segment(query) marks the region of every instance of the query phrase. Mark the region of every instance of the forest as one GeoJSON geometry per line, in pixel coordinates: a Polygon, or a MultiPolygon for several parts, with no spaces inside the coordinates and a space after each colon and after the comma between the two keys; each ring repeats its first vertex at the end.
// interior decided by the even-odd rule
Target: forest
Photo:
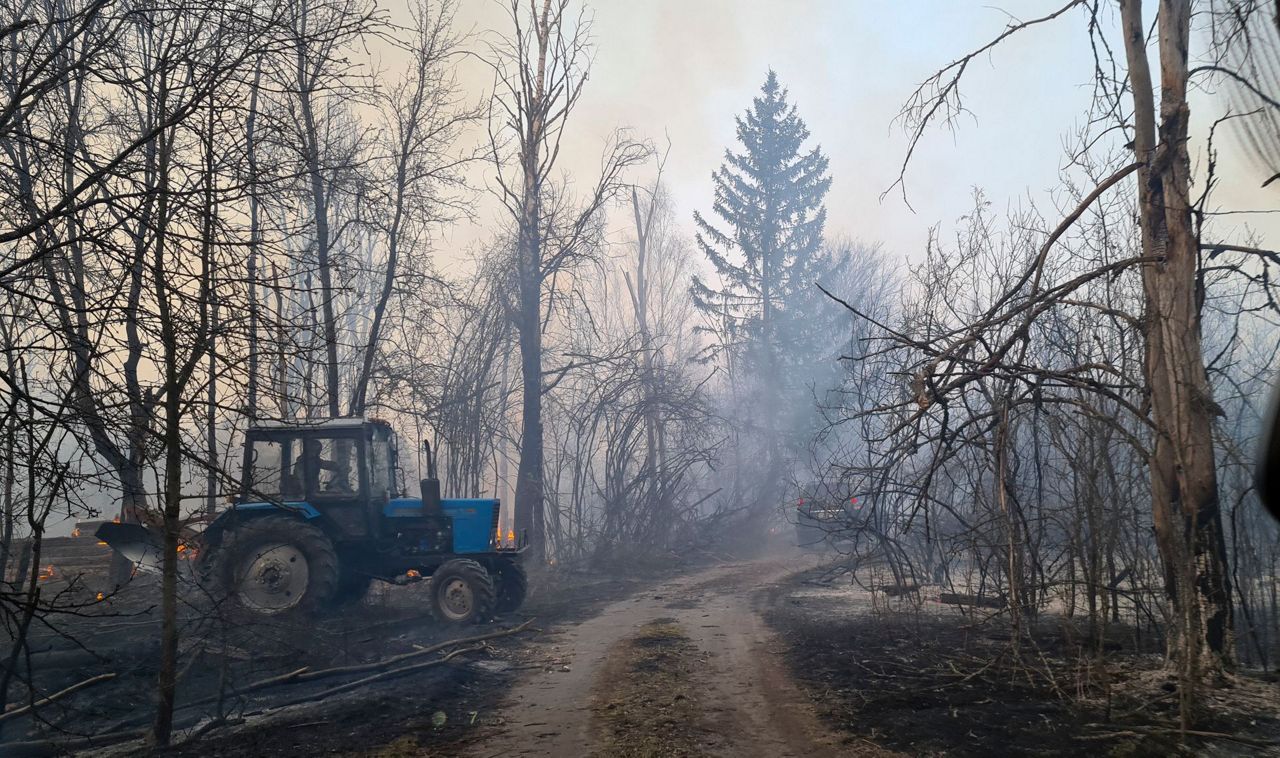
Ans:
{"type": "MultiPolygon", "coordinates": [[[[858,114],[885,143],[842,140],[802,70],[749,55],[748,82],[669,122],[712,119],[716,145],[691,166],[685,129],[645,130],[592,109],[610,88],[610,46],[630,54],[606,0],[335,0],[0,0],[0,709],[0,754],[495,755],[793,755],[1196,754],[1280,754],[1280,526],[1259,501],[1254,470],[1277,376],[1280,253],[1269,236],[1280,169],[1280,5],[1254,0],[1070,0],[919,10],[973,18],[973,26],[910,51],[909,81],[884,111],[858,114]],[[502,607],[504,555],[519,555],[521,613],[452,628],[422,610],[447,590],[441,560],[374,571],[332,529],[356,529],[325,512],[306,524],[345,573],[300,603],[332,606],[353,575],[348,605],[318,620],[293,611],[251,620],[208,580],[227,514],[263,499],[281,520],[301,507],[258,477],[260,442],[349,420],[394,434],[390,462],[371,451],[358,465],[317,461],[309,477],[383,479],[382,510],[439,482],[435,506],[495,502],[487,552],[473,560],[502,607]],[[988,730],[915,735],[909,712],[1027,699],[1052,705],[988,730]],[[719,722],[709,701],[733,698],[720,668],[769,640],[778,654],[753,690],[766,716],[719,722]],[[1009,47],[1063,28],[1084,65],[1025,93],[1009,47]],[[499,704],[529,676],[559,677],[548,711],[590,710],[590,726],[554,720],[554,738],[506,725],[544,719],[499,704]],[[1000,129],[1048,159],[1048,178],[995,151],[960,154],[963,135],[1000,129]],[[153,535],[151,566],[94,535],[112,523],[153,535]],[[967,166],[1000,166],[1014,192],[955,175],[967,166]],[[1059,97],[1084,104],[1071,122],[1045,119],[1036,108],[1059,97]],[[1019,112],[982,112],[1002,86],[1029,103],[1019,112]],[[750,639],[709,640],[694,610],[750,639]],[[433,704],[401,727],[410,691],[433,704]],[[878,215],[914,235],[876,239],[878,215]],[[927,217],[945,187],[952,216],[927,217]],[[853,187],[878,201],[848,213],[853,187]],[[546,628],[579,636],[551,648],[546,628]]],[[[778,4],[743,3],[781,26],[824,15],[828,2],[778,4]]],[[[701,53],[674,44],[646,53],[702,73],[701,53]]],[[[855,2],[847,10],[871,30],[889,9],[855,2]]],[[[644,11],[679,26],[677,3],[644,11]]]]}

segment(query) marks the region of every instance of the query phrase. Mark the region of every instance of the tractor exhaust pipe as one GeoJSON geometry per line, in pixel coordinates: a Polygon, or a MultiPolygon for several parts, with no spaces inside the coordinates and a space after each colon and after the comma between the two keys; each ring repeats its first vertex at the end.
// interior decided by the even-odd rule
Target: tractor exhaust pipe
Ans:
{"type": "Polygon", "coordinates": [[[424,515],[438,515],[442,514],[440,482],[437,475],[435,458],[429,442],[423,439],[423,447],[425,452],[427,469],[427,477],[421,480],[420,484],[424,515]]]}

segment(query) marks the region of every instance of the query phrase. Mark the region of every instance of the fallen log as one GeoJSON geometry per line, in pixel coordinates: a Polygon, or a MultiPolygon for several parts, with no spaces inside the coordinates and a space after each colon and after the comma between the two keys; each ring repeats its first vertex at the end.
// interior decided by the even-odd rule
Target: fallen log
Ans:
{"type": "Polygon", "coordinates": [[[941,593],[938,601],[944,604],[961,605],[986,608],[1001,609],[1006,606],[1006,600],[1001,597],[955,593],[941,593]]]}
{"type": "Polygon", "coordinates": [[[881,585],[874,588],[877,591],[881,592],[890,597],[897,597],[918,592],[919,588],[917,584],[913,583],[895,584],[881,585]]]}

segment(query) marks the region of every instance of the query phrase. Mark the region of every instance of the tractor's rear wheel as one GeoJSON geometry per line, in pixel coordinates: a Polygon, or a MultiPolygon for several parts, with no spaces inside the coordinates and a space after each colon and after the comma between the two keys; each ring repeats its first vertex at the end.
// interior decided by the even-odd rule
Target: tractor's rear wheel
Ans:
{"type": "Polygon", "coordinates": [[[436,569],[430,580],[431,611],[434,617],[442,622],[459,625],[479,623],[491,617],[496,601],[496,592],[492,578],[482,565],[471,559],[455,559],[446,562],[436,569]]]}
{"type": "Polygon", "coordinates": [[[527,575],[522,565],[512,560],[502,560],[493,564],[497,595],[494,610],[495,615],[503,615],[511,613],[518,609],[523,603],[526,597],[528,584],[527,575]]]}
{"type": "Polygon", "coordinates": [[[210,573],[217,587],[235,607],[256,614],[270,616],[312,613],[320,610],[334,598],[339,582],[338,558],[328,537],[317,526],[286,516],[269,515],[244,521],[227,531],[211,560],[210,573]]]}

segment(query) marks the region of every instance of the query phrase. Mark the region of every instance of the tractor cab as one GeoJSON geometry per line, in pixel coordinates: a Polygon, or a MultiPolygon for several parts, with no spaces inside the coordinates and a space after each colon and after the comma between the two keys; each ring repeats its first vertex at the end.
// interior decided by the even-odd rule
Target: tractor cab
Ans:
{"type": "Polygon", "coordinates": [[[343,418],[308,424],[264,423],[249,429],[246,434],[241,492],[233,508],[238,511],[285,508],[322,516],[347,538],[376,537],[382,533],[380,518],[386,506],[396,495],[396,452],[392,430],[386,422],[356,418],[343,418]]]}

